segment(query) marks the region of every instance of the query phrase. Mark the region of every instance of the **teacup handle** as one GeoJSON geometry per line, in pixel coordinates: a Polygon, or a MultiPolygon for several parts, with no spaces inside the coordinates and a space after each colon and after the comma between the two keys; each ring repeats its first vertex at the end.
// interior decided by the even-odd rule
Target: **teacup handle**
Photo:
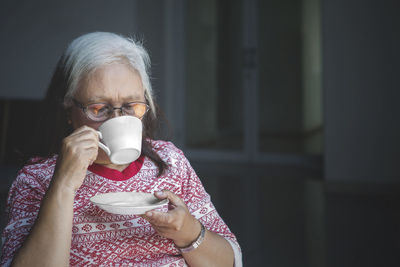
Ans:
{"type": "MultiPolygon", "coordinates": [[[[99,144],[98,144],[100,148],[104,150],[109,157],[111,154],[111,152],[109,148],[101,142],[99,140],[99,144]]],[[[102,139],[102,135],[100,131],[97,131],[98,135],[99,135],[99,139],[102,139]]]]}

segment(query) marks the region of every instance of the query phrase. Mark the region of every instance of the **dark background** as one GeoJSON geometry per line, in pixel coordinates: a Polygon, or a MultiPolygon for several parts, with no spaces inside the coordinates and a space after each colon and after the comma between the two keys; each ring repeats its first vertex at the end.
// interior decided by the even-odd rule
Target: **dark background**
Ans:
{"type": "MultiPolygon", "coordinates": [[[[316,130],[323,135],[320,148],[312,152],[300,148],[298,134],[280,134],[271,145],[261,148],[261,142],[251,140],[252,132],[235,129],[245,121],[243,128],[257,129],[274,125],[281,130],[287,121],[291,127],[302,120],[297,114],[308,103],[301,98],[302,70],[303,29],[298,26],[307,13],[300,10],[305,1],[286,0],[282,1],[203,1],[217,6],[219,55],[216,67],[218,92],[215,97],[221,109],[202,115],[207,123],[214,119],[219,128],[232,130],[232,134],[204,143],[196,143],[196,133],[188,129],[181,116],[196,118],[201,111],[196,105],[204,94],[212,100],[213,88],[199,92],[190,81],[202,82],[183,57],[201,60],[208,54],[197,53],[210,32],[190,31],[197,17],[187,15],[197,10],[196,5],[181,1],[92,1],[6,1],[0,3],[0,78],[0,150],[1,208],[3,212],[8,189],[18,169],[18,152],[31,144],[30,129],[35,127],[36,114],[56,61],[69,41],[83,33],[98,30],[115,32],[143,37],[152,59],[153,86],[171,124],[173,142],[184,151],[210,194],[219,212],[236,235],[242,247],[245,266],[339,266],[400,266],[400,168],[398,162],[400,145],[399,68],[400,28],[399,5],[396,1],[328,0],[314,1],[319,12],[321,73],[320,77],[322,126],[316,130]],[[227,62],[256,74],[257,97],[247,97],[251,85],[236,82],[237,70],[220,63],[227,62]],[[235,106],[242,98],[278,106],[277,111],[264,115],[262,106],[251,102],[236,114],[235,106]],[[242,9],[250,6],[250,15],[239,24],[234,12],[245,13],[242,9]],[[267,46],[251,44],[252,34],[266,38],[267,46]],[[257,30],[252,31],[252,17],[258,17],[257,30]],[[274,60],[274,64],[265,69],[258,66],[274,60]],[[252,112],[253,107],[259,116],[243,116],[252,112]],[[285,106],[280,108],[282,91],[285,106]],[[228,46],[236,40],[239,46],[228,46]]],[[[205,5],[201,19],[212,13],[205,5]]],[[[7,220],[2,214],[1,223],[3,228],[7,220]]],[[[210,127],[202,127],[206,136],[210,127]]],[[[211,70],[203,69],[205,76],[211,70]]]]}

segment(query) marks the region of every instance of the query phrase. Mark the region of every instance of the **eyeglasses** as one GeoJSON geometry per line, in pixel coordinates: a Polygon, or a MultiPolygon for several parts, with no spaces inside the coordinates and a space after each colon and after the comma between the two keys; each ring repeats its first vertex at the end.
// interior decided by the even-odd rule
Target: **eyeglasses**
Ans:
{"type": "Polygon", "coordinates": [[[81,108],[86,115],[89,119],[98,122],[102,122],[112,117],[114,110],[119,109],[122,115],[134,116],[140,119],[144,116],[149,109],[149,107],[146,103],[140,102],[131,102],[123,104],[121,107],[114,107],[107,103],[95,103],[87,105],[86,106],[77,101],[78,100],[73,99],[74,104],[78,107],[81,108]]]}

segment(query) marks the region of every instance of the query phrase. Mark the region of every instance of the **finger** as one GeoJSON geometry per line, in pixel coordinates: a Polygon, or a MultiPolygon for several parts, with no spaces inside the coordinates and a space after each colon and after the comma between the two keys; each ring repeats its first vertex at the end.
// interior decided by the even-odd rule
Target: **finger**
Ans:
{"type": "Polygon", "coordinates": [[[155,196],[160,199],[163,199],[168,198],[168,199],[172,205],[179,206],[186,206],[184,202],[175,194],[168,190],[165,190],[161,191],[155,192],[155,196]]]}
{"type": "Polygon", "coordinates": [[[99,141],[93,136],[89,135],[82,135],[84,136],[79,136],[71,138],[68,138],[64,140],[64,144],[63,145],[64,147],[76,150],[79,150],[93,148],[99,149],[98,148],[99,141]]]}
{"type": "Polygon", "coordinates": [[[161,226],[157,226],[153,224],[151,224],[153,228],[159,235],[164,237],[169,238],[173,235],[173,231],[171,231],[171,229],[167,227],[161,226]]]}
{"type": "Polygon", "coordinates": [[[156,211],[152,210],[153,211],[147,211],[145,214],[146,219],[152,224],[156,225],[157,226],[166,226],[170,224],[173,220],[173,215],[169,213],[156,211]]]}
{"type": "Polygon", "coordinates": [[[74,142],[81,145],[85,143],[86,144],[92,144],[97,147],[98,147],[99,140],[93,135],[91,134],[85,134],[87,135],[77,136],[74,140],[74,142]]]}
{"type": "Polygon", "coordinates": [[[90,137],[86,137],[82,136],[83,137],[73,138],[69,138],[64,140],[63,145],[64,148],[75,151],[81,151],[82,149],[84,150],[92,148],[98,148],[98,140],[96,140],[90,137]]]}
{"type": "Polygon", "coordinates": [[[166,226],[159,226],[152,224],[151,224],[153,227],[159,234],[164,236],[164,235],[168,234],[173,233],[173,229],[172,231],[171,228],[166,226]]]}
{"type": "Polygon", "coordinates": [[[85,125],[75,130],[70,136],[70,137],[74,137],[76,136],[90,134],[90,133],[97,139],[99,139],[99,135],[97,131],[94,129],[85,125]]]}
{"type": "Polygon", "coordinates": [[[94,161],[97,157],[98,151],[98,141],[91,139],[86,139],[86,138],[82,140],[72,140],[70,139],[65,141],[63,145],[62,154],[69,155],[73,155],[78,156],[81,160],[85,160],[86,161],[85,159],[89,160],[90,162],[94,161]]]}
{"type": "Polygon", "coordinates": [[[76,133],[70,135],[70,138],[79,139],[84,137],[96,140],[99,140],[99,136],[97,132],[90,128],[83,130],[76,133]]]}
{"type": "Polygon", "coordinates": [[[84,150],[82,151],[98,151],[98,143],[92,140],[84,140],[77,143],[80,148],[84,150]]]}
{"type": "Polygon", "coordinates": [[[95,160],[96,160],[98,152],[98,148],[97,147],[92,145],[84,146],[82,145],[79,150],[75,153],[79,160],[86,161],[86,159],[89,163],[90,166],[95,160]]]}
{"type": "Polygon", "coordinates": [[[84,131],[87,131],[91,129],[91,127],[85,125],[83,126],[82,126],[74,130],[71,134],[71,136],[78,134],[84,131]]]}

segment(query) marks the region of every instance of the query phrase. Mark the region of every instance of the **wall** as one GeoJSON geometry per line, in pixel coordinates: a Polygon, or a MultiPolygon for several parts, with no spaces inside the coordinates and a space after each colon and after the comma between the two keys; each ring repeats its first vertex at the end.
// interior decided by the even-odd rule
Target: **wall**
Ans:
{"type": "Polygon", "coordinates": [[[399,105],[399,85],[398,78],[400,71],[399,63],[400,57],[398,50],[400,46],[400,37],[399,32],[400,18],[397,13],[400,5],[395,1],[331,0],[324,0],[322,6],[324,111],[325,131],[325,177],[328,182],[348,182],[390,183],[399,182],[400,166],[397,162],[399,157],[400,142],[399,105]]]}
{"type": "Polygon", "coordinates": [[[46,0],[38,2],[24,1],[23,3],[8,0],[3,2],[0,11],[0,31],[2,38],[0,45],[0,71],[1,75],[0,96],[7,98],[22,98],[39,99],[43,97],[51,75],[58,59],[64,49],[71,40],[81,34],[92,31],[110,31],[131,35],[134,31],[134,11],[135,1],[125,0],[119,1],[117,5],[109,1],[101,0],[69,1],[54,1],[46,0]]]}
{"type": "Polygon", "coordinates": [[[320,0],[303,0],[302,3],[302,61],[302,110],[303,130],[307,135],[304,146],[304,150],[308,152],[317,154],[322,152],[323,123],[322,116],[322,74],[321,27],[321,23],[320,0]]]}
{"type": "Polygon", "coordinates": [[[400,55],[398,51],[400,44],[399,29],[400,19],[398,15],[399,5],[397,1],[329,0],[322,0],[323,66],[324,112],[325,131],[324,176],[327,184],[324,195],[324,206],[326,237],[326,264],[333,267],[368,266],[399,266],[400,215],[398,211],[400,207],[399,170],[398,158],[400,145],[399,108],[399,88],[398,83],[400,55]]]}

